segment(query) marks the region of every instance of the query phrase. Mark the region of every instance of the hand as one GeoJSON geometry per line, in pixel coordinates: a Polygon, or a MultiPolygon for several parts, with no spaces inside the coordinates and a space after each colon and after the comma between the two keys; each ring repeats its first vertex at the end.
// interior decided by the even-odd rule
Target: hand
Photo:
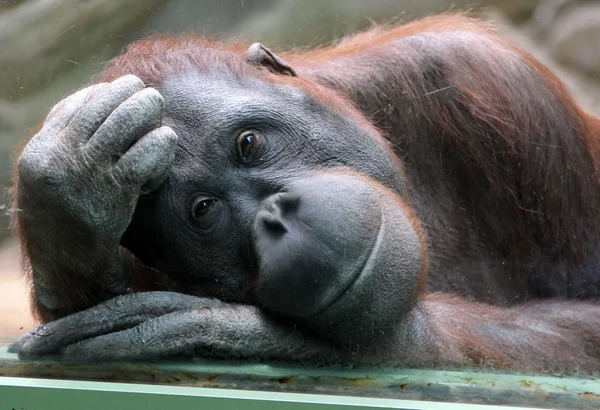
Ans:
{"type": "Polygon", "coordinates": [[[293,361],[309,361],[313,363],[329,363],[341,361],[339,352],[331,347],[312,339],[295,326],[278,322],[255,306],[222,303],[216,299],[201,298],[172,292],[147,292],[120,296],[84,311],[78,312],[42,326],[25,335],[8,349],[24,360],[45,357],[67,361],[83,362],[117,360],[148,360],[178,356],[190,357],[195,356],[261,360],[266,359],[293,361]]]}
{"type": "Polygon", "coordinates": [[[108,83],[99,84],[83,89],[57,104],[48,115],[41,130],[28,143],[18,161],[18,176],[17,201],[22,211],[18,214],[18,228],[23,239],[25,253],[32,265],[35,301],[39,310],[48,312],[47,317],[52,318],[84,308],[94,303],[123,292],[127,287],[127,275],[120,266],[119,247],[121,237],[131,221],[139,196],[158,187],[167,176],[175,155],[177,136],[169,127],[161,126],[164,102],[162,96],[153,88],[146,88],[139,78],[129,75],[108,83]],[[69,283],[70,289],[64,289],[63,282],[69,283]]]}
{"type": "Polygon", "coordinates": [[[112,240],[116,245],[129,223],[139,196],[143,191],[155,188],[165,179],[174,158],[177,136],[169,127],[160,127],[164,102],[162,96],[153,88],[146,88],[139,78],[129,75],[108,84],[98,84],[79,91],[56,105],[48,116],[41,131],[33,137],[24,150],[18,161],[19,189],[32,191],[26,196],[36,196],[36,202],[45,204],[44,209],[66,214],[82,228],[103,235],[105,240],[112,240]]]}

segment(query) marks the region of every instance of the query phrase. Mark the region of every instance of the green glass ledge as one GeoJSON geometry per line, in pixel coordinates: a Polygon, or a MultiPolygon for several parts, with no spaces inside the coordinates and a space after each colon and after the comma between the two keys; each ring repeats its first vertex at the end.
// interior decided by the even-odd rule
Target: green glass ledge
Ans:
{"type": "Polygon", "coordinates": [[[387,370],[377,369],[316,369],[301,367],[285,367],[255,364],[231,364],[200,362],[122,363],[84,364],[66,364],[49,361],[20,361],[4,347],[0,347],[0,410],[9,409],[147,409],[161,408],[178,409],[198,408],[215,409],[339,409],[349,407],[359,409],[389,408],[408,409],[475,409],[496,406],[547,408],[600,409],[600,381],[594,378],[535,376],[496,373],[402,369],[387,370]]]}

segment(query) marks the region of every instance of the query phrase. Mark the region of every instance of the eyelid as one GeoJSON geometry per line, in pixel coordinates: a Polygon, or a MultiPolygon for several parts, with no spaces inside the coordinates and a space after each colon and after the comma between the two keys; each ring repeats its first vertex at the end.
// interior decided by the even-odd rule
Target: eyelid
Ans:
{"type": "Polygon", "coordinates": [[[192,197],[187,206],[186,214],[189,227],[195,235],[201,235],[201,237],[207,237],[216,233],[221,229],[225,216],[220,213],[225,212],[227,207],[222,198],[216,195],[208,194],[198,193],[192,197]],[[205,214],[197,218],[194,214],[194,208],[198,202],[203,200],[214,200],[215,202],[205,214]]]}
{"type": "Polygon", "coordinates": [[[262,132],[254,128],[247,128],[242,131],[236,134],[234,141],[234,154],[237,161],[243,163],[241,164],[247,165],[256,162],[256,160],[261,158],[264,147],[264,137],[262,132]],[[251,157],[244,157],[240,151],[239,146],[240,140],[247,135],[254,135],[256,139],[256,145],[255,152],[252,153],[251,157]]]}
{"type": "Polygon", "coordinates": [[[204,201],[210,201],[214,202],[211,208],[212,209],[216,203],[220,201],[220,199],[212,195],[197,194],[193,197],[188,206],[188,213],[192,219],[196,219],[195,212],[197,205],[204,201]]]}

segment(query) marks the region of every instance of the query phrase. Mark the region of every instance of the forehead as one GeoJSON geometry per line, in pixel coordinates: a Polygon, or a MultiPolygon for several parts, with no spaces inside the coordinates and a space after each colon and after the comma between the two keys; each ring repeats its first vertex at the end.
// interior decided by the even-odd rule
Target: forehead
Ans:
{"type": "Polygon", "coordinates": [[[159,89],[165,99],[166,115],[176,120],[182,120],[189,125],[202,125],[208,122],[234,120],[250,116],[271,115],[278,111],[286,112],[301,105],[307,98],[303,92],[293,87],[268,83],[255,78],[236,76],[230,73],[219,71],[212,72],[187,72],[167,77],[159,89]]]}
{"type": "Polygon", "coordinates": [[[255,78],[238,77],[228,73],[214,71],[209,73],[199,72],[190,72],[167,77],[159,89],[165,100],[165,114],[162,125],[168,125],[178,134],[179,139],[174,166],[171,171],[172,180],[203,180],[218,178],[223,169],[228,169],[229,159],[235,136],[246,128],[255,126],[282,129],[294,128],[304,122],[307,112],[300,115],[301,107],[311,105],[307,96],[301,90],[288,86],[268,83],[255,78]]]}

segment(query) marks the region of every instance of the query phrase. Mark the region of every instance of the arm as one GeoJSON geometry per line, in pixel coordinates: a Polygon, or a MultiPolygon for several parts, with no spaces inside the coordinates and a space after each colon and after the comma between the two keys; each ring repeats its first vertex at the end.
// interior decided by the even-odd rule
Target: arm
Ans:
{"type": "Polygon", "coordinates": [[[214,300],[167,292],[147,292],[118,297],[83,312],[79,312],[37,329],[12,348],[25,360],[45,356],[71,361],[150,360],[174,356],[277,361],[316,364],[337,364],[421,367],[452,367],[475,366],[538,372],[596,370],[600,365],[600,357],[596,348],[596,330],[600,325],[599,305],[585,302],[549,302],[504,309],[487,305],[468,303],[461,299],[445,295],[431,295],[421,300],[402,321],[398,322],[392,333],[371,343],[342,344],[312,334],[301,327],[282,322],[255,306],[227,304],[214,300]]]}
{"type": "Polygon", "coordinates": [[[40,132],[31,139],[18,159],[15,192],[16,207],[20,210],[14,222],[16,232],[20,238],[23,252],[30,267],[29,275],[33,285],[33,305],[40,320],[49,321],[88,307],[119,294],[125,293],[130,285],[128,272],[122,266],[119,251],[120,238],[129,223],[139,196],[142,191],[151,189],[163,180],[170,167],[177,138],[169,127],[160,127],[163,104],[162,96],[153,89],[145,89],[143,84],[137,77],[127,76],[108,84],[99,84],[80,91],[61,102],[50,112],[40,132]]]}
{"type": "Polygon", "coordinates": [[[145,292],[120,296],[81,312],[76,313],[36,329],[11,346],[11,351],[18,352],[21,359],[28,359],[46,356],[68,361],[149,360],[179,356],[188,357],[194,356],[260,360],[279,360],[328,364],[340,362],[339,351],[305,333],[303,329],[284,324],[255,306],[222,303],[215,299],[209,299],[170,292],[145,292]]]}
{"type": "Polygon", "coordinates": [[[461,363],[471,366],[480,366],[501,370],[506,369],[539,372],[553,372],[596,371],[600,366],[600,353],[597,347],[598,330],[600,323],[600,305],[594,302],[574,301],[547,301],[523,304],[509,309],[471,302],[452,296],[440,294],[433,294],[426,297],[419,303],[418,308],[436,334],[436,339],[439,343],[437,363],[451,365],[461,363]]]}
{"type": "Polygon", "coordinates": [[[411,213],[394,194],[368,179],[345,174],[326,173],[299,181],[289,188],[285,197],[275,196],[266,201],[258,219],[257,245],[261,250],[261,269],[257,285],[261,307],[232,304],[169,292],[149,292],[122,296],[48,324],[25,337],[13,349],[24,359],[47,355],[78,361],[122,359],[147,360],[178,355],[327,364],[398,365],[423,367],[440,366],[490,366],[523,370],[590,369],[600,365],[600,356],[594,348],[600,317],[600,306],[592,303],[558,301],[530,303],[509,309],[482,304],[443,294],[426,294],[422,280],[426,275],[426,257],[424,244],[411,213]],[[340,220],[353,220],[352,224],[342,224],[340,220]]]}

